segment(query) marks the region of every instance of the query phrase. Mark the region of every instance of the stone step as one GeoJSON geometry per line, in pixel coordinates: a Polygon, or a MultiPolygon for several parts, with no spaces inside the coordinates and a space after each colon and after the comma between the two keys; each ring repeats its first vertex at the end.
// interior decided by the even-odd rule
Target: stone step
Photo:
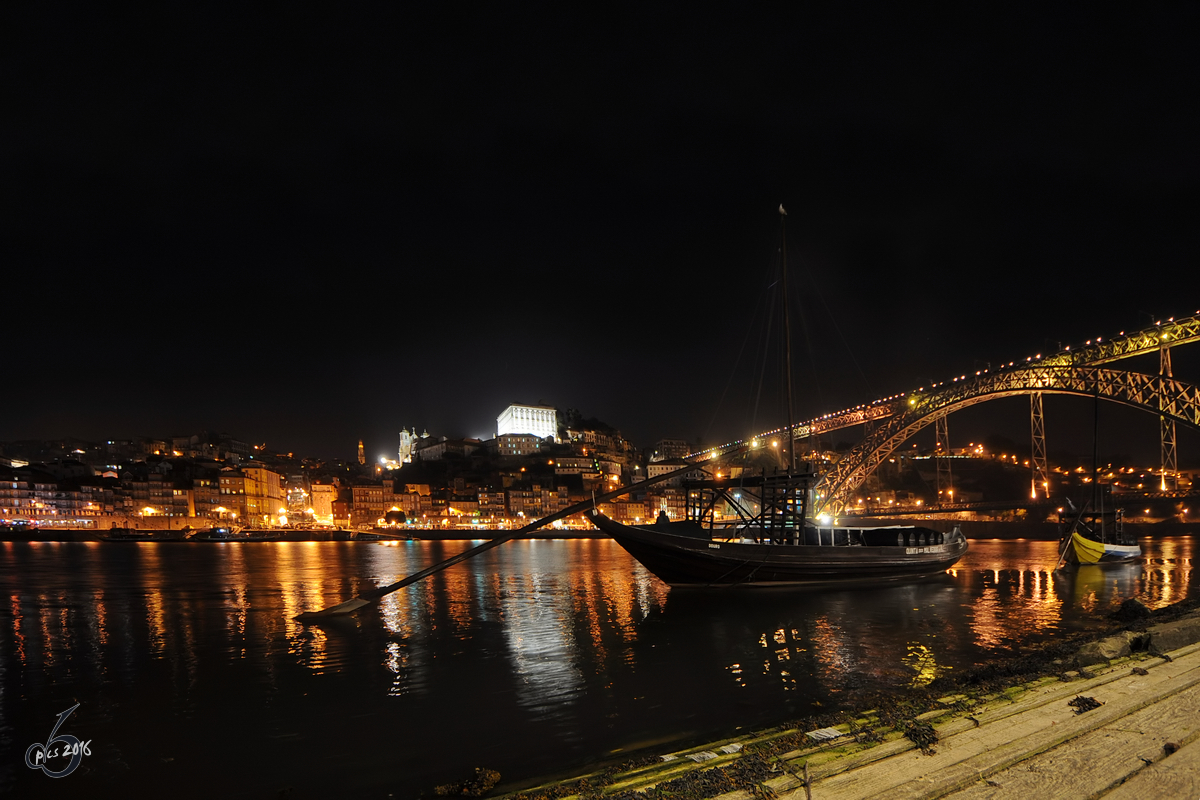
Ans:
{"type": "MultiPolygon", "coordinates": [[[[1126,676],[1097,684],[1087,692],[1105,705],[1080,715],[1066,702],[1075,690],[1082,693],[1081,683],[1066,686],[1066,690],[1048,690],[1030,701],[1024,711],[990,721],[980,716],[982,724],[948,736],[943,735],[936,754],[928,757],[914,750],[822,779],[815,775],[814,795],[824,800],[856,800],[863,797],[916,798],[938,797],[973,786],[977,782],[1047,750],[1116,721],[1150,705],[1171,698],[1200,683],[1200,652],[1193,652],[1157,666],[1146,676],[1126,676]]],[[[788,796],[803,797],[803,788],[797,788],[788,796]]]]}

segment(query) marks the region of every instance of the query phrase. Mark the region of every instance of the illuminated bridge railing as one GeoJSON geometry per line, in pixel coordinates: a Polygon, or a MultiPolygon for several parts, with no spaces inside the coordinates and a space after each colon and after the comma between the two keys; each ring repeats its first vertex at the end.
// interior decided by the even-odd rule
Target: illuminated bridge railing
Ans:
{"type": "Polygon", "coordinates": [[[985,375],[930,392],[911,394],[906,401],[907,408],[889,419],[826,472],[814,487],[817,510],[828,509],[836,513],[848,507],[850,498],[870,473],[902,443],[941,417],[975,404],[1006,397],[1039,393],[1055,393],[1100,398],[1137,408],[1196,427],[1200,427],[1200,388],[1171,378],[1090,366],[1045,366],[1040,364],[985,375]]]}
{"type": "MultiPolygon", "coordinates": [[[[1196,316],[1162,321],[1142,330],[1106,339],[1100,337],[1075,347],[1069,346],[1058,352],[1045,356],[1038,354],[991,369],[976,371],[974,375],[962,375],[910,392],[895,395],[796,424],[793,429],[793,439],[800,439],[891,417],[910,408],[912,395],[926,395],[934,389],[952,388],[956,384],[965,385],[975,379],[1003,374],[1010,371],[1023,371],[1033,367],[1087,367],[1157,352],[1165,345],[1169,347],[1200,341],[1200,310],[1196,316]]],[[[688,455],[687,459],[720,457],[770,442],[771,438],[786,435],[786,426],[688,455]]]]}

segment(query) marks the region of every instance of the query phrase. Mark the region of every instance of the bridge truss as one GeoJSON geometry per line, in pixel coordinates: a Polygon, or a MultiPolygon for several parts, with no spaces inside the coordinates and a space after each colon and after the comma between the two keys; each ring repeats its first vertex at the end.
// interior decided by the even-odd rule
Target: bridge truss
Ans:
{"type": "MultiPolygon", "coordinates": [[[[862,424],[877,425],[815,485],[815,512],[836,513],[846,508],[849,498],[882,461],[890,456],[897,446],[928,425],[941,421],[943,437],[945,417],[954,411],[989,400],[1018,395],[1030,395],[1032,449],[1031,500],[1046,486],[1045,432],[1040,403],[1044,392],[1098,397],[1158,414],[1162,441],[1162,490],[1167,490],[1168,473],[1174,474],[1176,462],[1175,422],[1200,427],[1200,411],[1196,387],[1173,379],[1170,358],[1171,347],[1200,341],[1200,311],[1197,316],[1157,322],[1154,326],[1105,340],[1099,337],[1075,348],[1068,347],[1052,355],[1029,357],[1024,363],[1012,362],[995,370],[980,370],[973,376],[963,375],[908,394],[895,395],[797,424],[791,430],[792,441],[862,424]],[[1158,352],[1160,363],[1159,376],[1099,368],[1112,362],[1158,352]]],[[[693,454],[689,458],[713,458],[767,445],[770,440],[788,436],[786,428],[780,428],[693,454]]]]}
{"type": "MultiPolygon", "coordinates": [[[[1069,347],[1055,354],[1031,357],[1024,363],[1012,362],[997,369],[977,371],[974,377],[1003,373],[1008,370],[1022,370],[1032,366],[1058,367],[1095,366],[1147,354],[1158,353],[1169,374],[1169,347],[1200,341],[1200,315],[1177,320],[1172,319],[1130,334],[1122,333],[1108,340],[1098,338],[1073,349],[1069,347]]],[[[907,399],[912,395],[902,393],[798,423],[793,427],[793,439],[801,439],[861,424],[883,420],[905,410],[907,399]]],[[[688,458],[707,458],[741,451],[753,442],[763,442],[774,436],[786,435],[785,428],[777,428],[746,439],[741,439],[703,451],[690,454],[688,458]]],[[[966,381],[970,376],[962,375],[929,388],[936,388],[966,381]]]]}
{"type": "Polygon", "coordinates": [[[1019,395],[1065,394],[1086,397],[1097,397],[1154,413],[1169,420],[1200,428],[1200,388],[1167,377],[1088,366],[1051,366],[1040,364],[957,382],[933,392],[908,395],[906,409],[892,416],[822,476],[814,487],[816,513],[839,513],[847,507],[851,496],[874,470],[901,444],[924,428],[953,412],[982,402],[1019,395]]]}

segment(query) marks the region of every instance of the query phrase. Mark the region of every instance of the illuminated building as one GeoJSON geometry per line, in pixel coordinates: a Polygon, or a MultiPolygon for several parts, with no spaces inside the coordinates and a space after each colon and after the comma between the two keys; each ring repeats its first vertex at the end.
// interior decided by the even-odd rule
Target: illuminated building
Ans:
{"type": "Polygon", "coordinates": [[[0,513],[5,519],[18,518],[29,518],[35,516],[36,507],[33,492],[24,476],[6,475],[0,485],[0,513]]]}
{"type": "Polygon", "coordinates": [[[534,485],[531,490],[511,489],[507,491],[507,501],[509,516],[519,518],[522,513],[527,520],[558,512],[568,507],[572,502],[566,489],[548,489],[538,485],[534,485]]]}
{"type": "Polygon", "coordinates": [[[218,480],[221,506],[225,508],[232,514],[236,514],[236,518],[245,519],[245,478],[240,472],[231,468],[227,468],[222,471],[218,480]]]}
{"type": "Polygon", "coordinates": [[[617,519],[626,524],[636,524],[647,519],[647,507],[644,502],[632,501],[618,501],[614,502],[603,502],[597,505],[601,512],[613,519],[617,519]]]}
{"type": "Polygon", "coordinates": [[[240,470],[228,468],[221,471],[219,482],[221,505],[237,515],[237,519],[249,525],[273,524],[281,508],[285,508],[286,499],[281,488],[280,475],[262,467],[247,467],[240,470]]]}
{"type": "Polygon", "coordinates": [[[509,512],[513,517],[522,515],[531,519],[542,517],[542,493],[539,486],[533,490],[523,490],[511,489],[507,491],[509,512]]]}
{"type": "MultiPolygon", "coordinates": [[[[682,459],[670,459],[670,460],[647,464],[646,469],[646,478],[651,479],[687,466],[687,462],[682,459]]],[[[668,480],[666,483],[671,486],[680,486],[683,480],[697,480],[712,477],[701,467],[697,467],[695,470],[668,480]]]]}
{"type": "Polygon", "coordinates": [[[194,516],[215,518],[220,515],[214,510],[221,505],[218,481],[208,477],[197,477],[192,479],[191,502],[194,516]]]}
{"type": "Polygon", "coordinates": [[[683,489],[654,487],[648,491],[646,498],[646,511],[649,516],[657,517],[658,511],[664,511],[671,519],[682,519],[686,517],[686,493],[683,489]]]}
{"type": "Polygon", "coordinates": [[[597,459],[597,463],[603,473],[607,476],[614,476],[619,478],[622,472],[622,463],[608,458],[597,459]]]}
{"type": "Polygon", "coordinates": [[[391,494],[390,485],[386,490],[388,503],[385,503],[385,487],[377,484],[359,484],[351,487],[351,495],[352,499],[350,520],[352,526],[371,526],[377,524],[391,505],[391,494]]]}
{"type": "Polygon", "coordinates": [[[245,476],[246,504],[247,513],[252,517],[265,516],[274,517],[285,504],[286,500],[281,485],[281,475],[264,468],[250,467],[242,469],[245,476]]]}
{"type": "Polygon", "coordinates": [[[159,472],[143,472],[135,470],[122,472],[121,477],[121,487],[124,495],[126,513],[138,513],[149,507],[155,513],[170,516],[188,516],[188,497],[176,495],[172,482],[159,472]]]}
{"type": "Polygon", "coordinates": [[[576,474],[592,476],[598,476],[602,472],[595,458],[587,457],[561,457],[554,460],[555,475],[565,475],[576,474]]]}
{"type": "Polygon", "coordinates": [[[557,411],[552,407],[512,404],[497,417],[497,438],[507,434],[529,434],[542,439],[553,437],[557,442],[557,411]]]}
{"type": "Polygon", "coordinates": [[[303,474],[288,475],[286,486],[286,506],[289,516],[300,517],[311,507],[310,488],[308,478],[303,474]]]}
{"type": "Polygon", "coordinates": [[[477,495],[477,501],[480,514],[485,517],[499,517],[504,516],[507,508],[506,503],[506,492],[500,491],[496,492],[486,491],[480,491],[477,495]]]}
{"type": "Polygon", "coordinates": [[[499,434],[494,441],[497,453],[502,456],[514,456],[535,454],[540,448],[544,439],[532,434],[510,434],[499,434]]]}
{"type": "Polygon", "coordinates": [[[670,459],[683,458],[690,454],[691,448],[685,440],[675,439],[663,439],[652,445],[649,462],[658,462],[670,459]]]}
{"type": "Polygon", "coordinates": [[[407,429],[403,429],[400,434],[397,463],[400,464],[411,463],[418,447],[420,447],[422,440],[428,439],[430,434],[426,431],[419,436],[417,436],[415,426],[411,434],[407,429]]]}
{"type": "Polygon", "coordinates": [[[332,525],[334,520],[333,505],[337,497],[337,487],[330,484],[313,483],[310,488],[311,507],[313,511],[313,521],[322,525],[332,525]]]}
{"type": "Polygon", "coordinates": [[[479,448],[481,444],[478,439],[450,439],[442,437],[437,441],[424,440],[415,452],[416,460],[429,461],[440,460],[449,454],[465,456],[469,455],[479,448]]]}
{"type": "Polygon", "coordinates": [[[113,511],[113,494],[110,488],[83,484],[72,490],[33,476],[32,472],[24,471],[0,474],[0,520],[22,520],[68,524],[81,518],[96,517],[113,511]]]}
{"type": "Polygon", "coordinates": [[[583,455],[593,455],[602,454],[623,464],[630,464],[633,459],[633,446],[617,432],[611,432],[592,430],[568,430],[568,437],[579,453],[583,455]]]}
{"type": "Polygon", "coordinates": [[[453,516],[478,516],[480,512],[480,505],[477,496],[469,496],[453,495],[448,500],[448,512],[453,516]]]}
{"type": "Polygon", "coordinates": [[[352,513],[352,504],[349,489],[343,488],[338,491],[337,497],[332,504],[334,524],[340,527],[349,527],[352,513]]]}

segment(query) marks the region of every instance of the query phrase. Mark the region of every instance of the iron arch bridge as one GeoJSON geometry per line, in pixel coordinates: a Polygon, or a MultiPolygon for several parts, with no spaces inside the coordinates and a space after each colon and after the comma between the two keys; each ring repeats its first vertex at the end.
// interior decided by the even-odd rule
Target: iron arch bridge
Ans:
{"type": "Polygon", "coordinates": [[[814,486],[815,513],[839,514],[848,507],[850,498],[872,472],[904,442],[919,431],[952,413],[976,404],[1006,397],[1050,393],[1100,398],[1143,410],[1200,429],[1200,388],[1168,377],[1045,360],[1035,365],[953,382],[933,392],[908,394],[904,408],[887,416],[884,422],[823,475],[814,486]]]}
{"type": "MultiPolygon", "coordinates": [[[[1141,355],[1169,352],[1169,348],[1200,341],[1200,311],[1197,316],[1161,321],[1143,330],[1128,333],[1124,332],[1107,339],[1100,337],[1073,348],[1067,347],[1056,353],[1031,357],[1024,362],[1001,364],[994,372],[990,369],[976,372],[975,377],[998,375],[1012,369],[1019,371],[1034,367],[1092,367],[1141,355]]],[[[904,412],[908,406],[906,401],[923,390],[908,394],[902,393],[798,423],[792,428],[793,439],[800,439],[866,423],[876,423],[904,412]]],[[[739,452],[787,434],[785,426],[691,454],[686,459],[710,459],[739,452]]],[[[971,376],[963,375],[948,380],[931,388],[951,385],[967,381],[971,376]]],[[[1164,357],[1164,365],[1169,364],[1169,358],[1164,357]]],[[[1169,368],[1163,371],[1170,378],[1169,368]]]]}

